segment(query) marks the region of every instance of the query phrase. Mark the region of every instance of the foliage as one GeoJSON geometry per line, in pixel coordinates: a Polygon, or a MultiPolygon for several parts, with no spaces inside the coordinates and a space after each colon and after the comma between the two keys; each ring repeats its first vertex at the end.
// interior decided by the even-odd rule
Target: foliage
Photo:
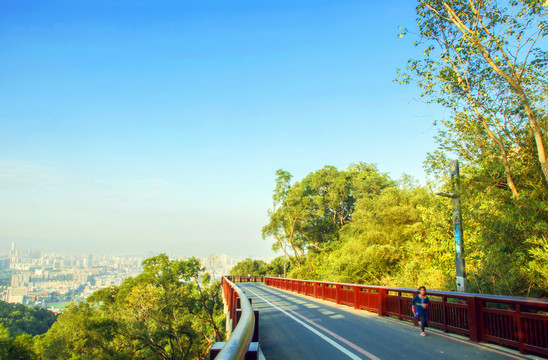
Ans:
{"type": "Polygon", "coordinates": [[[288,273],[292,270],[292,266],[290,261],[284,256],[279,256],[275,258],[268,264],[268,269],[266,275],[273,276],[283,276],[283,275],[288,273]]]}
{"type": "Polygon", "coordinates": [[[451,273],[454,269],[452,257],[452,238],[448,211],[432,193],[421,187],[406,188],[398,187],[388,187],[375,197],[363,198],[358,201],[352,222],[342,228],[340,246],[330,254],[324,257],[316,256],[312,259],[313,263],[324,263],[313,266],[317,271],[316,278],[331,281],[395,286],[414,287],[418,284],[424,284],[431,288],[451,288],[451,273]]]}
{"type": "Polygon", "coordinates": [[[230,271],[230,275],[246,275],[248,274],[260,276],[263,275],[267,275],[268,269],[268,264],[261,260],[257,260],[249,258],[246,259],[237,263],[230,271]]]}
{"type": "Polygon", "coordinates": [[[422,59],[409,59],[407,66],[408,73],[401,73],[399,80],[403,84],[414,80],[427,99],[441,104],[453,112],[453,119],[443,123],[454,136],[452,145],[461,148],[465,146],[474,154],[488,158],[488,168],[493,172],[505,174],[503,182],[517,199],[530,180],[539,183],[544,192],[548,189],[548,165],[545,148],[547,138],[546,107],[548,52],[539,48],[548,30],[546,19],[547,9],[541,0],[514,0],[506,2],[475,0],[442,0],[428,1],[420,0],[417,7],[418,39],[414,45],[424,48],[422,59]],[[464,146],[457,145],[453,142],[465,138],[464,146]]]}
{"type": "Polygon", "coordinates": [[[225,335],[223,307],[219,294],[221,290],[219,282],[210,283],[210,277],[206,274],[200,278],[202,270],[199,260],[192,258],[185,260],[171,260],[164,254],[144,260],[143,265],[143,272],[135,278],[126,278],[120,286],[114,286],[97,291],[84,302],[68,307],[49,331],[35,340],[35,347],[42,359],[133,359],[137,358],[158,359],[205,359],[213,342],[224,340],[225,335]]]}
{"type": "MultiPolygon", "coordinates": [[[[548,8],[540,0],[514,0],[503,2],[492,0],[419,0],[416,8],[418,32],[415,46],[423,49],[422,57],[408,61],[406,73],[398,70],[400,83],[415,82],[426,101],[438,103],[450,110],[451,118],[438,121],[437,148],[426,157],[425,168],[432,179],[427,187],[416,185],[406,177],[397,183],[367,164],[353,165],[343,171],[327,166],[291,184],[291,173],[278,170],[273,198],[275,207],[269,213],[269,222],[263,229],[263,238],[274,239],[273,249],[283,251],[294,264],[290,277],[414,287],[420,284],[439,289],[454,290],[454,240],[450,200],[435,197],[434,190],[459,193],[462,205],[466,269],[469,292],[544,297],[548,296],[548,266],[546,234],[548,230],[548,167],[545,145],[548,140],[547,88],[548,52],[542,49],[548,30],[546,19],[548,8]],[[460,187],[455,187],[446,174],[451,159],[457,157],[461,165],[460,187]]],[[[401,37],[412,32],[404,29],[401,37]]]]}
{"type": "Polygon", "coordinates": [[[291,184],[291,173],[281,170],[276,171],[276,186],[273,196],[274,207],[269,213],[269,222],[262,230],[263,238],[274,238],[273,251],[282,250],[296,268],[300,268],[308,252],[321,252],[328,249],[338,241],[339,231],[343,226],[351,220],[356,201],[362,197],[375,194],[391,183],[387,175],[379,173],[375,166],[370,164],[361,163],[352,165],[346,170],[340,171],[332,166],[327,166],[305,177],[302,181],[291,184]]]}
{"type": "Polygon", "coordinates": [[[5,328],[1,323],[0,326],[0,359],[21,360],[32,360],[37,359],[36,355],[32,348],[32,340],[30,335],[21,333],[14,337],[11,337],[9,330],[5,328]]]}
{"type": "Polygon", "coordinates": [[[529,0],[525,1],[513,0],[509,2],[448,0],[420,1],[417,6],[418,37],[415,45],[424,49],[422,58],[408,60],[407,73],[400,73],[400,82],[407,83],[415,80],[426,100],[440,103],[452,112],[451,118],[439,121],[440,126],[437,137],[438,149],[428,155],[425,164],[428,173],[434,176],[436,186],[445,191],[450,191],[445,173],[450,157],[458,157],[462,170],[461,184],[466,253],[469,290],[498,294],[534,296],[545,296],[548,283],[545,271],[546,231],[548,227],[548,167],[545,150],[548,128],[546,105],[548,52],[542,49],[548,30],[546,21],[547,9],[541,1],[529,0]]]}
{"type": "MultiPolygon", "coordinates": [[[[376,191],[362,193],[357,197],[348,218],[332,237],[332,241],[321,249],[309,249],[298,266],[294,266],[288,276],[295,278],[416,288],[419,284],[434,289],[455,291],[454,239],[451,202],[444,198],[435,196],[431,188],[419,185],[405,175],[400,181],[394,181],[386,177],[376,191]]],[[[516,200],[506,186],[492,186],[491,181],[480,168],[470,165],[464,169],[461,178],[461,189],[466,267],[468,274],[468,289],[472,292],[541,297],[547,295],[546,269],[548,262],[546,251],[548,245],[544,236],[548,228],[548,218],[544,201],[540,197],[516,200]]],[[[439,177],[443,190],[451,191],[447,178],[439,177]]],[[[303,180],[292,185],[299,187],[303,180]]]]}
{"type": "Polygon", "coordinates": [[[23,333],[28,334],[32,336],[42,334],[48,331],[56,320],[57,316],[52,312],[42,309],[28,307],[24,305],[8,303],[0,301],[0,322],[9,332],[13,336],[23,333]]]}
{"type": "Polygon", "coordinates": [[[283,259],[286,257],[284,256],[280,256],[272,260],[269,264],[268,264],[261,260],[257,260],[248,258],[240,262],[233,267],[230,272],[230,275],[246,275],[248,274],[260,276],[280,276],[284,274],[284,260],[285,261],[285,268],[286,272],[289,272],[292,268],[290,262],[283,259]]]}

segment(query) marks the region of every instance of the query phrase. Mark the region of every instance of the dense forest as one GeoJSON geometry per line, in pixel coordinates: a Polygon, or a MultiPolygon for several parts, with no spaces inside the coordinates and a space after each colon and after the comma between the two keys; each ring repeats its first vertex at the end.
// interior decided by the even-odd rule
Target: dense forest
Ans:
{"type": "Polygon", "coordinates": [[[418,32],[404,29],[399,37],[414,39],[414,45],[422,51],[422,57],[408,60],[406,70],[398,70],[398,83],[418,86],[423,101],[443,105],[451,117],[436,120],[438,146],[425,159],[425,168],[430,180],[428,184],[420,185],[408,177],[392,179],[371,164],[359,163],[342,170],[327,166],[294,183],[288,171],[278,170],[269,222],[263,229],[263,238],[273,239],[273,249],[283,252],[292,262],[291,277],[369,284],[414,287],[424,285],[436,289],[455,290],[454,239],[450,200],[434,195],[438,192],[459,192],[462,204],[466,267],[469,292],[544,297],[548,296],[548,163],[546,151],[548,124],[546,109],[548,53],[540,47],[548,29],[545,19],[547,9],[542,1],[511,1],[503,5],[493,1],[434,1],[418,1],[417,12],[418,32]],[[461,165],[461,188],[453,188],[448,175],[449,163],[457,158],[461,165]]]}
{"type": "MultiPolygon", "coordinates": [[[[204,274],[199,260],[192,258],[185,260],[170,260],[166,255],[162,254],[143,261],[143,273],[133,278],[126,278],[120,286],[114,286],[97,291],[84,302],[73,304],[66,308],[47,332],[31,337],[37,333],[24,333],[14,336],[4,327],[0,327],[0,359],[42,360],[67,359],[206,359],[211,344],[225,339],[225,320],[219,282],[212,282],[208,274],[204,274]]],[[[5,316],[14,318],[14,312],[8,312],[5,316]]]]}
{"type": "Polygon", "coordinates": [[[48,331],[57,318],[55,314],[47,310],[36,308],[32,308],[19,304],[5,303],[7,302],[0,301],[0,323],[8,330],[11,335],[16,335],[22,333],[28,334],[33,336],[42,334],[48,331]]]}
{"type": "MultiPolygon", "coordinates": [[[[274,195],[275,207],[270,213],[270,223],[263,228],[263,237],[274,240],[273,248],[285,253],[292,266],[289,276],[297,278],[392,286],[415,287],[421,283],[432,289],[455,290],[454,240],[451,201],[435,195],[431,185],[421,186],[407,176],[395,182],[371,165],[362,163],[341,171],[329,166],[312,173],[300,181],[292,183],[290,174],[279,170],[274,195]]],[[[515,201],[510,192],[487,181],[474,176],[480,170],[467,163],[461,179],[464,223],[465,254],[469,291],[484,293],[541,297],[548,295],[548,245],[543,231],[548,224],[546,201],[541,195],[536,201],[515,201]]],[[[246,272],[280,275],[279,267],[269,265],[248,259],[233,269],[233,274],[246,272]]]]}

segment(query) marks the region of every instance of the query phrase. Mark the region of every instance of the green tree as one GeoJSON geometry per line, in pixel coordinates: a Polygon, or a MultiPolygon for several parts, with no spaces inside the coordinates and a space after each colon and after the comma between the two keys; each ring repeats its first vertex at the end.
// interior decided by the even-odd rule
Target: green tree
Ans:
{"type": "Polygon", "coordinates": [[[263,229],[263,238],[274,238],[273,250],[282,250],[291,261],[296,268],[300,267],[309,252],[315,252],[330,251],[331,247],[338,241],[339,232],[342,227],[351,220],[355,204],[359,198],[377,193],[385,187],[390,185],[390,181],[387,175],[379,173],[375,166],[370,164],[362,163],[350,166],[347,170],[340,171],[332,166],[327,166],[306,176],[302,181],[290,184],[291,174],[282,170],[277,170],[276,186],[273,196],[274,206],[273,210],[269,211],[269,223],[263,229]]]}
{"type": "Polygon", "coordinates": [[[20,333],[25,333],[33,336],[46,333],[56,320],[57,316],[52,312],[42,309],[29,307],[21,304],[13,304],[0,301],[0,321],[9,331],[12,336],[14,336],[20,333]]]}
{"type": "Polygon", "coordinates": [[[341,230],[341,247],[332,253],[321,277],[329,280],[356,283],[413,287],[420,283],[433,288],[448,288],[451,278],[450,273],[454,271],[451,227],[449,222],[450,216],[438,199],[425,188],[416,186],[388,187],[377,196],[360,200],[357,205],[354,220],[341,230]]]}
{"type": "Polygon", "coordinates": [[[276,186],[273,196],[273,201],[274,205],[273,210],[268,210],[269,220],[269,224],[265,225],[262,230],[262,235],[264,239],[271,237],[275,239],[272,249],[275,251],[282,250],[287,256],[299,265],[305,257],[305,245],[303,240],[299,233],[299,228],[305,221],[308,214],[302,202],[302,192],[300,184],[291,185],[290,183],[292,176],[289,172],[281,170],[277,170],[276,186]]]}
{"type": "Polygon", "coordinates": [[[253,275],[262,276],[267,275],[268,269],[268,264],[261,260],[252,259],[247,257],[246,259],[237,263],[230,271],[230,275],[245,275],[249,274],[253,275]]]}
{"type": "Polygon", "coordinates": [[[488,140],[492,145],[489,150],[496,153],[505,177],[505,182],[516,200],[520,197],[520,188],[526,186],[526,179],[518,183],[515,178],[515,167],[530,162],[530,149],[535,150],[537,159],[536,171],[528,172],[537,179],[542,179],[544,191],[548,188],[548,165],[545,148],[547,127],[546,118],[546,90],[547,52],[539,48],[539,42],[548,30],[545,20],[547,9],[540,0],[514,0],[506,2],[473,0],[446,0],[424,1],[420,0],[417,7],[419,39],[415,42],[416,46],[425,46],[423,58],[409,60],[407,68],[409,72],[402,75],[399,80],[405,84],[415,78],[424,96],[449,108],[453,113],[455,121],[450,131],[463,132],[470,138],[469,144],[482,144],[469,150],[476,151],[487,148],[483,143],[488,140]]]}
{"type": "Polygon", "coordinates": [[[268,269],[266,273],[266,275],[273,276],[283,276],[284,274],[284,265],[285,267],[285,274],[289,273],[292,269],[291,262],[286,259],[284,255],[274,258],[268,265],[268,269]]]}
{"type": "Polygon", "coordinates": [[[210,283],[210,277],[204,273],[199,260],[192,258],[185,260],[171,260],[164,254],[144,260],[143,265],[143,272],[135,278],[126,278],[120,286],[114,286],[97,291],[83,303],[73,305],[64,312],[48,333],[39,337],[36,342],[36,347],[43,359],[133,359],[137,358],[158,359],[207,359],[209,348],[214,342],[224,340],[225,335],[223,307],[220,297],[220,282],[210,283]]]}
{"type": "MultiPolygon", "coordinates": [[[[284,196],[289,197],[293,191],[299,194],[299,206],[306,214],[295,227],[294,237],[301,237],[306,248],[300,263],[291,269],[288,277],[364,284],[409,287],[420,285],[442,290],[455,290],[454,239],[451,202],[446,199],[434,195],[431,186],[448,192],[452,190],[447,175],[442,174],[449,152],[461,153],[467,165],[461,169],[461,190],[466,266],[469,288],[472,292],[521,296],[545,297],[548,289],[546,270],[548,263],[546,233],[548,229],[548,212],[547,193],[541,190],[542,177],[531,181],[524,188],[523,195],[518,201],[504,183],[504,168],[493,155],[496,149],[486,146],[483,154],[474,154],[466,147],[478,139],[463,132],[441,131],[437,139],[441,150],[430,155],[426,163],[427,169],[436,176],[436,181],[427,187],[417,185],[415,181],[407,176],[396,182],[363,164],[357,170],[353,164],[342,173],[327,166],[302,180],[285,186],[284,196]],[[329,229],[330,240],[318,248],[312,244],[314,238],[310,228],[324,221],[333,223],[333,213],[340,213],[331,201],[333,192],[343,195],[339,199],[353,198],[351,210],[341,226],[337,225],[329,229]],[[346,189],[342,192],[335,179],[345,179],[346,189]]],[[[523,164],[518,167],[520,182],[530,168],[523,164]]],[[[279,257],[277,261],[278,275],[282,274],[279,257]]],[[[317,225],[314,230],[320,233],[323,225],[317,225]]]]}
{"type": "Polygon", "coordinates": [[[20,334],[15,337],[11,337],[9,330],[5,328],[1,323],[0,325],[0,359],[21,360],[32,360],[37,359],[36,355],[32,349],[32,339],[30,335],[26,334],[20,334]]]}
{"type": "MultiPolygon", "coordinates": [[[[279,256],[274,259],[269,263],[259,260],[248,258],[244,260],[237,263],[230,271],[230,275],[246,275],[248,274],[260,276],[280,276],[284,274],[284,260],[285,256],[279,256]]],[[[290,261],[286,261],[286,272],[288,272],[292,269],[290,261]]]]}
{"type": "Polygon", "coordinates": [[[547,34],[546,19],[547,7],[540,1],[518,0],[505,2],[470,0],[437,0],[433,1],[420,1],[417,7],[419,38],[414,45],[424,47],[423,58],[409,60],[406,73],[399,78],[405,84],[415,79],[425,98],[443,105],[452,112],[452,118],[443,120],[437,136],[438,149],[428,155],[425,165],[427,170],[435,179],[437,188],[450,191],[445,173],[450,158],[456,156],[461,163],[461,195],[462,199],[467,273],[471,291],[501,294],[531,296],[547,296],[548,281],[542,270],[546,263],[544,255],[546,249],[545,236],[548,226],[548,167],[545,150],[548,127],[546,108],[547,52],[540,48],[543,37],[547,34]]]}

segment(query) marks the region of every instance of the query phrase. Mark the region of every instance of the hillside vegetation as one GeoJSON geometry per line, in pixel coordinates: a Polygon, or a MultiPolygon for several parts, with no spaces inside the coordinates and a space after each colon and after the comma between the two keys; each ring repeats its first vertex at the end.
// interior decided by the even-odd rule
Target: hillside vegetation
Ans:
{"type": "MultiPolygon", "coordinates": [[[[416,85],[424,102],[441,105],[446,111],[445,118],[435,120],[438,148],[429,153],[424,164],[431,183],[422,187],[408,178],[392,179],[371,164],[359,163],[342,170],[326,166],[293,183],[291,173],[278,170],[269,222],[263,229],[263,237],[273,241],[273,249],[284,253],[292,260],[292,277],[369,284],[415,287],[422,284],[435,289],[455,290],[454,239],[450,200],[435,196],[435,192],[454,192],[447,175],[451,159],[458,159],[461,165],[461,188],[466,268],[469,292],[548,297],[548,106],[548,51],[543,48],[548,31],[546,20],[548,9],[543,1],[509,1],[418,0],[416,10],[417,29],[403,29],[400,38],[411,38],[420,55],[408,61],[405,70],[397,70],[399,83],[416,85]]],[[[401,157],[405,157],[405,149],[400,149],[401,157]]]]}
{"type": "MultiPolygon", "coordinates": [[[[310,174],[303,179],[292,183],[290,173],[279,170],[273,198],[275,207],[269,212],[270,222],[263,229],[264,238],[273,240],[273,250],[282,250],[290,260],[292,267],[289,276],[296,278],[378,285],[409,287],[424,285],[432,289],[455,290],[454,239],[451,200],[434,195],[431,186],[420,186],[407,176],[395,182],[372,165],[361,163],[342,170],[327,166],[310,174]]],[[[548,217],[546,193],[531,189],[531,195],[517,200],[507,188],[501,185],[504,180],[503,171],[486,170],[483,163],[476,164],[467,160],[461,179],[465,255],[469,292],[540,297],[548,296],[548,244],[546,236],[548,217]]],[[[265,263],[260,273],[280,275],[280,271],[272,271],[265,263]]],[[[443,189],[445,177],[441,177],[439,186],[443,189]]],[[[537,186],[542,187],[543,178],[539,177],[537,186]]],[[[252,266],[243,271],[252,271],[252,266]]]]}
{"type": "Polygon", "coordinates": [[[200,276],[203,270],[198,259],[192,258],[185,260],[170,260],[165,254],[143,260],[143,273],[133,278],[126,278],[120,286],[114,286],[97,291],[84,302],[66,307],[53,325],[46,333],[32,337],[28,334],[10,335],[8,330],[0,326],[0,359],[43,360],[71,359],[86,360],[115,359],[207,359],[211,344],[225,339],[225,326],[222,301],[220,295],[220,282],[211,283],[209,275],[200,276]]]}

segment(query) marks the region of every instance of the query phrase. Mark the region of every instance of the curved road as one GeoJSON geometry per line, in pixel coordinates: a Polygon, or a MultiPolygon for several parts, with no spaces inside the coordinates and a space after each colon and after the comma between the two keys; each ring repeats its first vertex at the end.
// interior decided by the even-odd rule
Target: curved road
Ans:
{"type": "Polygon", "coordinates": [[[362,359],[381,360],[404,359],[453,359],[457,360],[470,359],[535,359],[535,356],[525,356],[509,350],[490,347],[472,342],[460,337],[447,335],[437,330],[427,330],[428,336],[422,337],[418,328],[409,323],[384,317],[380,317],[376,314],[279,290],[257,283],[238,284],[252,300],[254,308],[259,309],[259,340],[262,351],[268,360],[307,359],[362,359]]]}

